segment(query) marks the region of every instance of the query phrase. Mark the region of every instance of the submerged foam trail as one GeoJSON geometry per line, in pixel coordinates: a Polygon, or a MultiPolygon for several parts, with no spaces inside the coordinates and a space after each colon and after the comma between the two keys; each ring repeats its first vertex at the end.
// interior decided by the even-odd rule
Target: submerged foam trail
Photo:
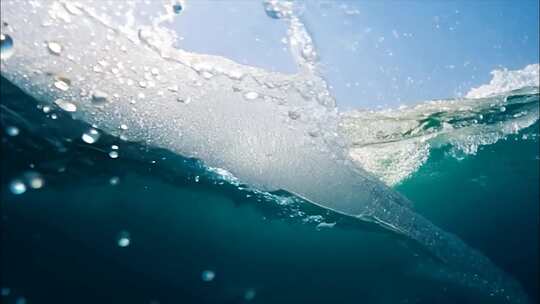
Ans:
{"type": "MultiPolygon", "coordinates": [[[[67,101],[77,109],[71,115],[125,140],[142,142],[167,149],[179,154],[203,160],[208,166],[225,169],[241,181],[260,189],[273,190],[282,189],[296,194],[316,204],[367,222],[375,223],[386,229],[403,235],[422,246],[452,270],[448,275],[455,282],[495,295],[512,303],[527,303],[527,297],[518,284],[481,254],[470,248],[456,237],[441,230],[411,210],[409,201],[389,188],[363,169],[351,163],[347,155],[347,142],[340,134],[339,117],[323,80],[310,67],[294,75],[284,75],[238,64],[222,57],[197,54],[175,49],[164,44],[166,34],[158,28],[122,29],[92,9],[94,2],[86,2],[82,5],[55,1],[39,2],[13,0],[1,2],[3,22],[10,24],[2,29],[14,40],[14,53],[6,60],[2,60],[2,75],[40,101],[51,104],[57,100],[67,101]],[[50,52],[49,41],[62,46],[50,52]]],[[[301,64],[313,63],[313,56],[305,56],[301,64]]],[[[309,41],[304,35],[301,49],[305,51],[309,41]]],[[[307,35],[306,31],[291,31],[292,38],[299,33],[307,35]]],[[[98,2],[114,11],[114,4],[98,2]]],[[[299,26],[299,18],[292,18],[292,26],[299,26]]]]}

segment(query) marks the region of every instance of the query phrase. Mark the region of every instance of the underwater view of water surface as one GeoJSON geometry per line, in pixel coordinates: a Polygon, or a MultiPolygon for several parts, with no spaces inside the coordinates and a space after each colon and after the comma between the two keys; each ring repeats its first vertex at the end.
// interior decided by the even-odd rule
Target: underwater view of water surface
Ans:
{"type": "Polygon", "coordinates": [[[406,1],[201,1],[1,0],[0,152],[1,264],[1,303],[375,303],[539,303],[540,107],[537,1],[479,3],[406,1]],[[483,39],[461,37],[460,30],[483,39]]]}

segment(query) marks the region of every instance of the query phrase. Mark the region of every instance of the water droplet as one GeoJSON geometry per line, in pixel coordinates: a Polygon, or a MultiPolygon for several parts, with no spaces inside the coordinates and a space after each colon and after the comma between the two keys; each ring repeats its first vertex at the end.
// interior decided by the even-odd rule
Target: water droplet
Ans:
{"type": "Polygon", "coordinates": [[[82,134],[81,138],[85,143],[92,144],[98,141],[100,137],[100,133],[97,130],[93,129],[89,129],[88,131],[82,134]]]}
{"type": "Polygon", "coordinates": [[[60,54],[62,51],[62,46],[57,42],[51,41],[47,43],[47,46],[50,53],[56,55],[60,55],[60,54]]]}
{"type": "Polygon", "coordinates": [[[55,83],[54,81],[54,86],[58,89],[62,91],[66,91],[69,89],[71,82],[69,79],[62,77],[57,77],[55,83]]]}
{"type": "Polygon", "coordinates": [[[63,110],[67,112],[76,112],[77,110],[77,109],[76,105],[67,101],[60,99],[58,99],[53,102],[63,110]]]}
{"type": "Polygon", "coordinates": [[[118,184],[120,180],[119,177],[113,176],[115,177],[111,177],[109,181],[110,185],[113,185],[114,186],[118,184]]]}
{"type": "Polygon", "coordinates": [[[14,51],[13,46],[13,41],[11,37],[7,34],[0,34],[0,59],[4,60],[10,58],[14,51]]]}
{"type": "Polygon", "coordinates": [[[252,288],[250,288],[246,290],[244,294],[244,298],[246,301],[250,301],[254,299],[256,295],[256,291],[252,288]]]}
{"type": "Polygon", "coordinates": [[[22,180],[16,179],[9,184],[9,188],[12,193],[16,195],[19,195],[24,193],[27,189],[26,185],[21,181],[22,180]]]}
{"type": "Polygon", "coordinates": [[[7,135],[14,137],[15,136],[19,135],[20,132],[18,128],[14,126],[7,126],[5,130],[7,135]]]}
{"type": "Polygon", "coordinates": [[[118,238],[117,243],[118,246],[124,248],[129,246],[131,242],[129,232],[125,231],[121,231],[119,234],[118,238]]]}
{"type": "Polygon", "coordinates": [[[95,104],[102,104],[107,102],[108,100],[108,94],[104,92],[97,90],[92,93],[92,102],[95,104]]]}
{"type": "Polygon", "coordinates": [[[256,92],[250,91],[251,92],[247,92],[243,95],[246,100],[254,100],[258,98],[259,96],[260,95],[256,92]]]}
{"type": "Polygon", "coordinates": [[[114,159],[118,158],[119,154],[117,151],[110,151],[108,155],[109,155],[110,158],[114,159]]]}
{"type": "Polygon", "coordinates": [[[210,270],[206,270],[202,272],[201,277],[204,282],[209,282],[215,279],[215,275],[214,271],[210,270]]]}
{"type": "Polygon", "coordinates": [[[41,175],[37,172],[33,171],[29,171],[24,174],[25,180],[26,178],[26,183],[33,189],[39,189],[43,187],[45,183],[45,181],[41,175]]]}
{"type": "Polygon", "coordinates": [[[178,2],[173,5],[173,12],[176,14],[178,14],[182,12],[183,8],[182,3],[178,2]]]}

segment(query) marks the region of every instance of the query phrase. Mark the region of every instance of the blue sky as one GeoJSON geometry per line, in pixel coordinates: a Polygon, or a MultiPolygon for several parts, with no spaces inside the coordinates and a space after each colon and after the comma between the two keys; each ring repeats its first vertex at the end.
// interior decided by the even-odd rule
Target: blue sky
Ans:
{"type": "MultiPolygon", "coordinates": [[[[489,82],[491,70],[499,68],[519,69],[528,64],[539,62],[539,2],[535,0],[497,0],[451,1],[425,0],[411,1],[369,0],[365,1],[306,1],[302,17],[313,36],[319,53],[322,73],[329,82],[340,107],[345,108],[387,107],[413,103],[435,98],[449,98],[467,93],[470,88],[489,82]]],[[[272,19],[265,15],[260,1],[193,1],[187,3],[184,11],[171,25],[183,39],[178,43],[181,47],[198,52],[223,55],[237,61],[283,72],[294,72],[294,64],[280,38],[285,37],[286,26],[284,21],[272,19]]]]}

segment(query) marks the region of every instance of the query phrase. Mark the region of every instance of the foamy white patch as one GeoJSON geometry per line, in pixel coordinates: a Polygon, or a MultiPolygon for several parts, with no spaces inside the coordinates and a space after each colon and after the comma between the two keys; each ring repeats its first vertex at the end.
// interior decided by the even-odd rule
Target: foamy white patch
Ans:
{"type": "Polygon", "coordinates": [[[396,185],[414,173],[428,158],[430,149],[449,145],[451,154],[459,159],[476,153],[481,146],[492,144],[533,124],[539,119],[538,108],[538,89],[529,87],[524,89],[486,98],[431,101],[414,106],[378,111],[353,111],[341,114],[341,133],[348,138],[350,146],[349,155],[358,165],[376,176],[390,186],[396,185]]]}
{"type": "Polygon", "coordinates": [[[505,69],[492,71],[491,73],[493,77],[489,84],[486,84],[472,89],[466,94],[466,98],[482,98],[492,96],[511,91],[527,87],[539,87],[539,82],[540,74],[539,76],[540,64],[531,64],[520,70],[511,70],[505,69]]]}

